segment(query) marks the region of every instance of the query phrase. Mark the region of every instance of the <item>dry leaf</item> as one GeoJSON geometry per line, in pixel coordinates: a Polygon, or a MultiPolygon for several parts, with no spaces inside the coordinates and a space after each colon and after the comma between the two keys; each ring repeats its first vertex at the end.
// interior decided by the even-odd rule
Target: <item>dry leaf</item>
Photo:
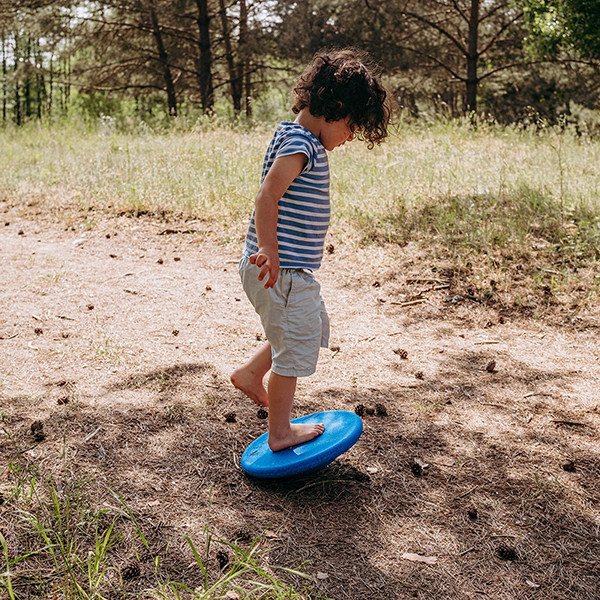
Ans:
{"type": "Polygon", "coordinates": [[[421,562],[432,565],[437,563],[437,557],[433,556],[430,557],[412,553],[406,553],[402,555],[402,559],[405,559],[414,562],[421,562]]]}
{"type": "Polygon", "coordinates": [[[326,573],[322,572],[317,572],[316,577],[317,579],[322,580],[326,579],[330,576],[326,573]]]}
{"type": "Polygon", "coordinates": [[[526,584],[530,587],[535,589],[540,587],[540,585],[530,580],[526,579],[526,584]]]}

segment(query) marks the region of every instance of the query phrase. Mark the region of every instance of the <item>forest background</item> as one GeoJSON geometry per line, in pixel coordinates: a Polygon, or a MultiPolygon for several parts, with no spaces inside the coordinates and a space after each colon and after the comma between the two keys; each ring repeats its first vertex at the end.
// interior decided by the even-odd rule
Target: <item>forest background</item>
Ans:
{"type": "Polygon", "coordinates": [[[78,114],[91,122],[110,117],[121,127],[141,122],[160,126],[178,117],[204,118],[208,114],[230,119],[240,116],[259,121],[284,116],[291,83],[314,52],[324,47],[353,45],[367,51],[379,66],[405,120],[440,114],[452,117],[478,112],[502,123],[572,122],[594,134],[600,121],[595,112],[600,108],[600,2],[596,0],[328,0],[0,0],[2,123],[21,125],[29,121],[50,121],[78,114]]]}

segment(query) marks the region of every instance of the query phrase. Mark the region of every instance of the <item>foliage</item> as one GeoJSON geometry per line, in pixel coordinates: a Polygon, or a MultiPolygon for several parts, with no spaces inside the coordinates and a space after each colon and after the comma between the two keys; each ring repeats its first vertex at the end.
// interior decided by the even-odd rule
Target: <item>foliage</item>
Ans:
{"type": "Polygon", "coordinates": [[[525,0],[524,9],[528,26],[531,33],[531,45],[541,56],[557,56],[561,49],[574,49],[584,58],[600,60],[600,2],[596,0],[525,0]]]}
{"type": "Polygon", "coordinates": [[[402,113],[416,119],[430,110],[455,117],[470,111],[485,112],[504,122],[524,114],[529,107],[554,121],[569,110],[569,100],[596,109],[600,73],[575,61],[598,58],[598,0],[478,0],[407,2],[357,0],[335,1],[203,0],[0,0],[1,34],[2,123],[14,122],[19,126],[31,120],[53,120],[81,110],[87,118],[117,117],[123,107],[133,107],[140,120],[156,120],[158,111],[170,118],[196,112],[254,119],[264,97],[272,96],[274,90],[289,90],[298,73],[317,49],[354,45],[365,51],[381,66],[386,83],[396,97],[402,113]],[[551,80],[559,94],[569,95],[568,101],[549,104],[536,87],[540,79],[551,80]],[[538,65],[540,59],[560,64],[565,48],[571,53],[569,67],[547,76],[548,63],[538,65]]]}

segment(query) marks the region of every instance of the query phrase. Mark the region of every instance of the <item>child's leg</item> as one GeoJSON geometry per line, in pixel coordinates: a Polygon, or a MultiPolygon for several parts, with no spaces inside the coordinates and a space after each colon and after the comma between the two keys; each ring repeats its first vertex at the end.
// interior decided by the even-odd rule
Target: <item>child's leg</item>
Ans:
{"type": "Polygon", "coordinates": [[[271,368],[271,345],[267,341],[250,360],[232,373],[230,379],[234,386],[241,391],[256,403],[263,406],[269,406],[268,396],[263,384],[263,379],[268,370],[271,368]]]}
{"type": "Polygon", "coordinates": [[[297,377],[285,377],[272,372],[270,376],[268,389],[269,409],[269,430],[268,443],[271,450],[278,451],[313,439],[324,432],[324,424],[290,424],[291,411],[296,387],[297,377]]]}

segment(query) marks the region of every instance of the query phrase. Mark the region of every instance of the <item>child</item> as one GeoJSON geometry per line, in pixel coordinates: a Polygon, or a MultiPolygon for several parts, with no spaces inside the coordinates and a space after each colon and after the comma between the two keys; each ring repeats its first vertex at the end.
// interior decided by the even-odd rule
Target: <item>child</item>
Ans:
{"type": "Polygon", "coordinates": [[[313,271],[320,267],[330,214],[328,158],[326,153],[357,137],[366,141],[371,149],[386,137],[390,114],[385,91],[378,79],[369,72],[353,49],[318,53],[298,80],[293,93],[295,122],[282,122],[276,130],[265,157],[260,187],[248,231],[239,269],[244,290],[260,317],[268,341],[250,360],[231,375],[232,384],[259,405],[269,406],[269,446],[274,452],[308,441],[323,433],[323,424],[291,424],[290,419],[297,378],[314,374],[320,347],[328,347],[329,321],[313,271]],[[267,392],[263,385],[263,377],[271,369],[267,392]]]}

